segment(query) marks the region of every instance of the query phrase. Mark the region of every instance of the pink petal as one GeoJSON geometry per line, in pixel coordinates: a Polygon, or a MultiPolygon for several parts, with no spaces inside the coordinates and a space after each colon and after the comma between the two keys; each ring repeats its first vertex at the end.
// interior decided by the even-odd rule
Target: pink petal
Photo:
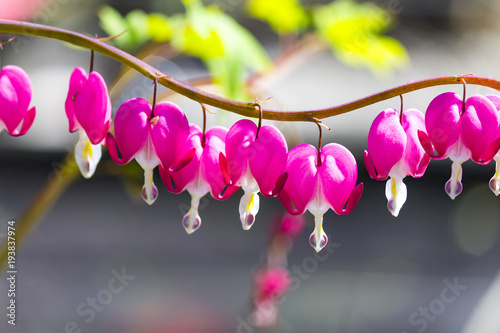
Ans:
{"type": "Polygon", "coordinates": [[[409,109],[404,111],[402,121],[402,125],[407,137],[407,140],[404,155],[405,164],[408,169],[408,173],[414,177],[421,177],[430,161],[430,159],[419,140],[418,131],[425,132],[425,122],[424,115],[419,111],[415,109],[409,109]]]}
{"type": "Polygon", "coordinates": [[[479,95],[475,95],[468,98],[466,102],[466,110],[462,117],[462,139],[464,144],[471,152],[471,159],[477,163],[481,163],[484,155],[486,155],[497,134],[500,123],[499,115],[495,106],[488,98],[479,95]]]}
{"type": "Polygon", "coordinates": [[[151,125],[149,119],[151,112],[151,105],[145,99],[139,98],[133,98],[122,104],[116,112],[114,125],[115,131],[116,143],[122,155],[122,160],[115,159],[112,153],[112,149],[116,150],[116,146],[113,148],[108,147],[111,156],[116,163],[125,164],[129,162],[141,149],[145,144],[149,134],[151,125]]]}
{"type": "Polygon", "coordinates": [[[317,162],[317,152],[316,148],[308,144],[302,144],[292,148],[288,153],[288,157],[286,169],[288,172],[288,179],[283,189],[279,194],[279,198],[287,210],[291,214],[302,214],[305,210],[307,205],[313,198],[317,184],[318,178],[317,179],[318,172],[316,164],[317,162]]]}
{"type": "Polygon", "coordinates": [[[73,132],[79,129],[80,125],[77,120],[75,114],[75,100],[78,93],[84,87],[87,82],[87,75],[84,69],[80,67],[76,67],[72,73],[70,79],[69,89],[65,103],[65,109],[66,113],[69,123],[69,131],[73,132]]]}
{"type": "Polygon", "coordinates": [[[169,169],[174,172],[177,172],[184,168],[187,164],[189,164],[194,157],[196,153],[196,149],[197,148],[193,147],[191,149],[184,153],[185,154],[180,156],[182,157],[176,161],[169,169]]]}
{"type": "Polygon", "coordinates": [[[102,76],[96,72],[91,72],[86,83],[76,95],[74,99],[74,111],[75,117],[80,125],[84,129],[92,144],[98,144],[103,140],[109,130],[111,115],[111,104],[106,84],[102,76]]]}
{"type": "Polygon", "coordinates": [[[385,179],[389,176],[387,175],[379,175],[376,170],[372,158],[369,153],[365,149],[363,157],[365,167],[369,175],[372,179],[380,181],[385,179]]]}
{"type": "Polygon", "coordinates": [[[211,193],[214,198],[220,200],[224,200],[230,197],[233,193],[237,191],[238,186],[227,186],[224,181],[223,175],[219,161],[220,155],[226,148],[226,142],[228,131],[227,129],[219,126],[216,126],[209,129],[206,134],[205,141],[205,147],[203,151],[201,162],[201,171],[204,179],[207,181],[211,188],[211,193]]]}
{"type": "Polygon", "coordinates": [[[426,132],[424,131],[418,130],[417,133],[419,141],[427,155],[431,158],[436,159],[443,159],[447,157],[444,152],[442,155],[437,155],[437,154],[430,138],[426,132]]]}
{"type": "Polygon", "coordinates": [[[160,175],[165,185],[170,192],[179,193],[183,191],[186,187],[197,175],[200,171],[200,163],[203,150],[201,146],[201,139],[202,133],[200,128],[194,124],[190,124],[190,132],[182,151],[181,154],[186,154],[194,149],[194,154],[190,162],[181,169],[176,172],[171,170],[167,170],[160,164],[160,175]]]}
{"type": "Polygon", "coordinates": [[[285,138],[276,127],[267,125],[260,128],[258,138],[250,145],[249,156],[249,165],[251,172],[258,184],[261,192],[264,196],[271,197],[274,188],[278,179],[282,174],[286,166],[287,160],[287,144],[285,138]]]}
{"type": "Polygon", "coordinates": [[[17,66],[7,65],[2,68],[0,72],[0,119],[5,125],[9,134],[19,135],[18,128],[23,119],[24,119],[31,101],[32,91],[32,86],[30,78],[24,70],[17,66]]]}
{"type": "Polygon", "coordinates": [[[154,115],[158,120],[156,124],[152,125],[151,136],[157,154],[164,168],[169,168],[175,159],[179,157],[187,139],[189,134],[189,124],[185,115],[182,111],[176,104],[169,102],[160,102],[155,106],[154,115]]]}
{"type": "Polygon", "coordinates": [[[281,190],[282,190],[288,179],[288,171],[286,171],[279,176],[273,189],[270,196],[273,197],[277,196],[281,190]]]}
{"type": "Polygon", "coordinates": [[[406,144],[406,136],[399,119],[399,113],[393,109],[386,109],[376,117],[371,126],[368,136],[368,150],[377,174],[377,178],[381,178],[385,179],[394,165],[402,158],[406,144]]]}
{"type": "Polygon", "coordinates": [[[219,162],[222,175],[224,183],[229,186],[229,185],[233,185],[230,177],[229,163],[226,157],[223,152],[220,152],[219,157],[219,162]]]}
{"type": "Polygon", "coordinates": [[[237,183],[246,172],[251,144],[255,141],[257,126],[251,120],[244,119],[235,123],[229,130],[226,140],[226,146],[225,150],[227,159],[229,164],[229,168],[230,178],[232,183],[237,183]]]}
{"type": "Polygon", "coordinates": [[[323,162],[321,166],[317,169],[321,179],[323,195],[337,214],[341,214],[346,203],[353,190],[357,180],[357,167],[355,159],[351,152],[346,148],[339,144],[330,143],[324,146],[321,152],[323,162]]]}
{"type": "MultiPolygon", "coordinates": [[[[462,106],[463,102],[461,98],[458,94],[452,92],[448,92],[439,95],[432,100],[427,109],[425,116],[425,122],[427,133],[435,150],[437,151],[437,157],[442,158],[447,157],[447,149],[451,146],[459,139],[461,122],[460,124],[462,106]]],[[[434,157],[432,153],[431,157],[434,157]]]]}
{"type": "Polygon", "coordinates": [[[10,133],[9,134],[13,136],[21,136],[25,134],[30,128],[33,123],[34,120],[36,115],[36,109],[37,108],[33,107],[32,108],[28,110],[22,123],[21,126],[20,130],[15,130],[14,132],[10,133]]]}

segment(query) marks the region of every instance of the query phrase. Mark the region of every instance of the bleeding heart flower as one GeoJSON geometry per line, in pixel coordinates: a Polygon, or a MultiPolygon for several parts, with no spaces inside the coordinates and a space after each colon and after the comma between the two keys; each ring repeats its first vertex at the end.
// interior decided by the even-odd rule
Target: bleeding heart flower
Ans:
{"type": "Polygon", "coordinates": [[[219,156],[225,149],[225,142],[228,129],[219,126],[213,127],[207,131],[203,142],[203,134],[199,127],[191,123],[189,136],[180,155],[181,156],[188,156],[193,153],[191,161],[178,171],[174,171],[167,169],[160,165],[160,174],[164,184],[169,191],[175,193],[180,193],[186,189],[191,195],[191,207],[189,211],[183,218],[182,223],[188,234],[190,234],[198,229],[201,224],[201,219],[198,213],[198,209],[201,198],[210,191],[214,199],[224,200],[230,197],[239,187],[233,186],[229,186],[226,188],[219,163],[219,156]]]}
{"type": "Polygon", "coordinates": [[[422,176],[430,161],[430,158],[420,144],[418,137],[418,130],[425,132],[424,114],[415,109],[410,109],[403,112],[402,116],[394,109],[386,109],[377,116],[371,126],[368,137],[368,152],[364,151],[364,160],[366,168],[370,177],[376,180],[385,180],[389,175],[390,179],[386,182],[386,196],[388,200],[387,207],[394,216],[398,216],[399,212],[407,197],[407,191],[403,179],[408,175],[418,178],[422,176]]]}
{"type": "Polygon", "coordinates": [[[288,271],[282,267],[270,267],[268,268],[261,268],[255,273],[254,278],[253,308],[250,315],[251,320],[253,325],[260,328],[268,327],[269,328],[275,326],[279,317],[279,309],[278,304],[280,299],[285,296],[290,289],[292,280],[288,271]]]}
{"type": "Polygon", "coordinates": [[[500,124],[500,117],[492,101],[488,97],[477,95],[471,96],[464,102],[457,93],[448,92],[440,95],[432,100],[426,112],[425,121],[427,132],[418,131],[419,139],[428,155],[435,159],[443,159],[448,157],[453,161],[451,179],[445,184],[445,192],[453,199],[462,192],[462,169],[461,164],[470,158],[478,164],[487,164],[492,160],[500,147],[500,140],[496,139],[500,124]]]}
{"type": "Polygon", "coordinates": [[[69,89],[65,104],[66,113],[69,123],[69,131],[72,132],[79,130],[79,140],[76,145],[75,150],[75,158],[82,174],[86,178],[90,178],[94,173],[102,154],[101,147],[108,132],[111,122],[111,103],[106,84],[102,76],[98,72],[92,71],[88,76],[83,68],[77,66],[71,75],[69,89]]]}
{"type": "Polygon", "coordinates": [[[179,157],[189,133],[189,125],[186,117],[182,111],[176,104],[169,102],[160,102],[154,108],[153,112],[149,102],[141,98],[133,98],[122,104],[117,111],[114,124],[116,141],[112,134],[108,133],[106,141],[110,155],[114,162],[120,164],[126,164],[134,157],[145,171],[145,184],[142,191],[142,197],[150,205],[157,199],[158,191],[153,182],[153,169],[160,164],[166,169],[177,170],[186,165],[193,156],[194,151],[190,151],[187,156],[179,157]],[[121,152],[122,158],[118,157],[118,148],[121,152]]]}
{"type": "Polygon", "coordinates": [[[315,217],[315,229],[310,238],[310,243],[318,252],[327,244],[328,239],[322,228],[323,216],[330,208],[340,215],[349,214],[360,199],[363,189],[363,183],[355,186],[357,179],[357,168],[355,159],[351,152],[341,145],[337,144],[327,144],[322,149],[318,160],[318,153],[315,147],[308,144],[302,144],[291,149],[288,153],[288,159],[286,169],[289,175],[286,184],[279,194],[279,199],[290,214],[301,214],[308,209],[315,217]]]}
{"type": "Polygon", "coordinates": [[[25,134],[31,126],[34,120],[36,113],[36,107],[28,109],[32,98],[32,84],[30,79],[26,72],[18,66],[8,65],[0,69],[0,133],[4,128],[11,136],[20,136],[25,134]]]}
{"type": "Polygon", "coordinates": [[[226,140],[225,156],[221,154],[220,163],[226,184],[240,186],[245,192],[240,202],[239,211],[243,229],[248,230],[253,224],[259,208],[259,191],[266,197],[276,196],[286,181],[288,175],[284,171],[287,159],[287,142],[279,130],[273,126],[265,125],[258,130],[256,124],[249,120],[239,120],[229,130],[226,140]]]}
{"type": "MultiPolygon", "coordinates": [[[[500,193],[500,151],[497,151],[493,158],[495,161],[496,166],[494,175],[489,182],[489,187],[497,197],[500,193]]],[[[500,96],[496,95],[486,95],[485,97],[492,101],[495,107],[499,113],[500,111],[500,96]]],[[[500,126],[492,146],[492,150],[495,151],[497,142],[500,140],[500,126]]]]}

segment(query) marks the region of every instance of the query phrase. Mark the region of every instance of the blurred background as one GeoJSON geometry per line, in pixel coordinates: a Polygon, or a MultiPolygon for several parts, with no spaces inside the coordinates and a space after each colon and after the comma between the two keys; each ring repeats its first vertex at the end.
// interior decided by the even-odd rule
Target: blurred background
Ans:
{"type": "MultiPolygon", "coordinates": [[[[251,322],[253,277],[256,269],[265,261],[271,220],[284,209],[277,199],[262,199],[255,225],[248,231],[242,231],[237,210],[241,191],[224,203],[209,198],[201,202],[202,228],[188,237],[180,224],[189,203],[189,194],[174,195],[167,192],[157,174],[154,180],[160,191],[156,204],[148,207],[134,191],[134,180],[123,181],[105,154],[95,177],[89,180],[78,179],[66,190],[18,251],[18,316],[15,328],[0,320],[0,332],[202,332],[261,332],[251,322]],[[110,281],[125,272],[128,277],[119,293],[111,293],[110,281]],[[92,299],[102,299],[106,303],[91,307],[92,299]]],[[[467,161],[464,165],[464,192],[452,202],[442,188],[450,175],[451,161],[432,161],[423,179],[405,179],[409,196],[397,220],[386,210],[385,183],[369,179],[361,160],[371,122],[382,109],[400,107],[399,97],[339,116],[323,120],[333,131],[324,133],[323,142],[340,142],[354,153],[359,167],[359,182],[366,184],[363,196],[351,215],[341,217],[330,211],[325,216],[324,228],[334,246],[316,256],[307,239],[314,222],[306,212],[306,227],[288,255],[288,266],[293,282],[292,289],[280,300],[279,323],[267,332],[500,332],[498,309],[500,297],[499,259],[500,203],[487,187],[495,165],[479,166],[467,161]]],[[[381,11],[364,23],[375,24],[374,34],[385,36],[373,51],[354,55],[336,41],[325,26],[331,17],[355,14],[339,14],[325,1],[301,1],[316,21],[295,26],[292,34],[283,26],[272,26],[272,18],[258,18],[258,13],[244,0],[203,1],[218,8],[248,30],[263,47],[267,56],[257,62],[258,46],[239,72],[248,85],[246,91],[231,90],[234,85],[213,68],[220,64],[208,52],[174,39],[176,29],[167,36],[150,36],[156,43],[141,44],[141,34],[116,43],[143,57],[174,78],[199,84],[201,88],[248,101],[269,99],[261,105],[280,110],[307,110],[342,104],[410,81],[433,77],[472,73],[478,76],[500,78],[498,62],[500,1],[468,0],[391,0],[374,2],[381,11]],[[264,67],[273,60],[279,59],[272,71],[264,67]],[[210,74],[218,84],[212,85],[210,74]]],[[[34,90],[32,103],[39,110],[33,126],[24,137],[14,138],[3,132],[0,137],[0,234],[7,230],[7,220],[20,218],[51,174],[60,170],[65,155],[72,150],[78,135],[69,133],[64,108],[70,74],[75,66],[88,68],[89,52],[76,49],[58,41],[18,35],[0,54],[2,65],[15,64],[25,69],[32,79],[34,90]]],[[[98,36],[111,35],[110,26],[120,30],[122,22],[133,35],[135,25],[126,22],[127,14],[140,8],[142,14],[162,13],[175,29],[175,18],[186,13],[181,0],[108,1],[88,0],[0,0],[0,19],[27,20],[98,36]]],[[[123,71],[118,62],[96,54],[95,66],[111,87],[113,110],[130,97],[151,98],[152,88],[150,80],[123,71]]],[[[304,142],[316,144],[318,127],[310,123],[276,124],[287,137],[289,147],[304,142]]],[[[448,89],[461,94],[461,85],[426,89],[404,95],[404,107],[424,111],[432,98],[448,89]]],[[[201,125],[202,116],[198,104],[162,88],[160,95],[181,105],[190,121],[201,125]]],[[[209,115],[209,125],[231,126],[239,117],[218,109],[215,115],[209,115]]],[[[7,280],[0,281],[0,309],[7,307],[7,280]]],[[[468,85],[467,95],[494,93],[491,89],[468,85]]],[[[293,16],[270,6],[266,11],[274,16],[293,16]]],[[[199,43],[200,47],[217,50],[215,45],[199,43]]]]}

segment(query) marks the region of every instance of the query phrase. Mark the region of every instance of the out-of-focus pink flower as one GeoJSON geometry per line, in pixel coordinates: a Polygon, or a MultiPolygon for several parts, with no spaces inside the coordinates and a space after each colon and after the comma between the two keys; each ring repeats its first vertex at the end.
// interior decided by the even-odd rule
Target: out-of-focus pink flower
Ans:
{"type": "Polygon", "coordinates": [[[271,232],[271,237],[287,237],[294,240],[301,234],[304,228],[305,224],[303,215],[292,215],[287,212],[283,212],[278,215],[274,219],[271,232]]]}
{"type": "Polygon", "coordinates": [[[251,320],[254,326],[262,328],[275,326],[278,319],[279,310],[278,305],[278,300],[284,296],[289,291],[291,284],[291,278],[289,273],[285,268],[279,267],[275,267],[271,268],[265,268],[258,270],[254,277],[254,307],[250,315],[251,320]]]}
{"type": "Polygon", "coordinates": [[[31,126],[34,120],[36,113],[36,107],[29,108],[32,96],[32,84],[30,78],[24,70],[17,66],[7,65],[0,69],[0,132],[5,129],[11,136],[20,136],[25,134],[31,126]]]}
{"type": "Polygon", "coordinates": [[[266,301],[275,301],[284,296],[288,291],[291,284],[291,280],[289,272],[285,268],[279,267],[275,267],[271,268],[266,268],[258,270],[254,277],[255,284],[254,301],[258,303],[266,301]]]}
{"type": "Polygon", "coordinates": [[[372,123],[368,137],[368,150],[364,154],[364,163],[371,178],[378,180],[385,180],[389,175],[390,179],[386,182],[386,195],[388,202],[387,207],[394,216],[398,215],[402,205],[406,202],[407,193],[406,186],[402,181],[408,174],[416,178],[422,177],[430,161],[430,158],[420,144],[418,137],[418,130],[425,131],[424,115],[416,109],[410,109],[403,112],[402,116],[394,109],[387,109],[379,114],[372,123]]]}
{"type": "Polygon", "coordinates": [[[279,199],[290,214],[301,214],[308,209],[315,217],[315,229],[309,240],[314,249],[319,252],[327,244],[328,239],[322,228],[323,216],[330,208],[340,215],[349,214],[360,199],[363,189],[362,183],[356,186],[357,176],[357,168],[355,159],[351,152],[339,144],[327,144],[322,148],[320,156],[321,163],[318,163],[318,154],[316,148],[308,144],[301,144],[289,150],[286,170],[289,174],[287,182],[279,195],[279,199]]]}
{"type": "Polygon", "coordinates": [[[253,224],[259,208],[259,191],[266,197],[276,196],[286,181],[287,175],[284,171],[287,159],[287,142],[279,130],[273,126],[265,125],[258,130],[257,126],[252,121],[244,119],[237,122],[229,129],[226,140],[226,157],[222,155],[220,162],[225,181],[229,185],[241,186],[245,193],[241,199],[239,209],[243,229],[248,230],[253,224]]]}
{"type": "Polygon", "coordinates": [[[215,199],[224,200],[230,197],[239,187],[233,186],[229,186],[226,188],[219,163],[219,156],[225,149],[225,141],[228,130],[220,126],[213,127],[206,132],[205,141],[202,145],[203,134],[199,127],[191,123],[189,136],[180,155],[181,156],[187,156],[194,154],[190,162],[178,171],[174,171],[164,168],[161,164],[159,169],[163,183],[170,192],[179,193],[186,189],[191,195],[191,207],[189,211],[183,218],[182,223],[187,233],[190,234],[198,229],[202,223],[198,211],[200,200],[204,195],[210,192],[215,199]],[[221,194],[225,188],[224,194],[221,194]]]}
{"type": "Polygon", "coordinates": [[[66,113],[69,123],[69,131],[72,132],[79,130],[79,140],[76,145],[75,150],[75,158],[82,174],[85,178],[89,178],[93,175],[102,155],[101,148],[110,126],[112,109],[107,87],[103,78],[99,73],[94,71],[90,72],[88,76],[83,68],[77,66],[74,70],[70,78],[69,89],[65,104],[66,113]]]}
{"type": "Polygon", "coordinates": [[[149,102],[141,98],[133,98],[122,104],[117,111],[115,118],[114,126],[116,139],[109,132],[106,141],[110,155],[114,162],[123,165],[135,158],[145,171],[145,182],[142,193],[143,199],[150,205],[157,199],[158,191],[153,182],[153,169],[160,164],[166,169],[177,170],[188,164],[194,153],[189,151],[190,156],[185,157],[180,155],[187,139],[189,132],[189,125],[186,117],[182,111],[176,104],[169,102],[161,102],[156,105],[153,111],[149,102]],[[122,158],[118,157],[118,148],[121,152],[122,158]],[[175,163],[178,160],[180,164],[175,163]]]}
{"type": "Polygon", "coordinates": [[[491,161],[500,148],[500,140],[496,139],[500,123],[500,117],[494,104],[489,98],[479,95],[471,96],[464,102],[458,94],[452,92],[448,92],[437,96],[431,102],[426,111],[425,120],[427,132],[419,131],[419,139],[430,158],[441,159],[449,157],[452,161],[452,176],[445,186],[446,193],[453,199],[462,192],[462,163],[471,158],[475,163],[486,164],[491,161]]]}
{"type": "Polygon", "coordinates": [[[29,19],[40,10],[47,1],[48,0],[0,0],[0,9],[1,7],[0,15],[0,19],[11,20],[27,20],[29,19]]]}

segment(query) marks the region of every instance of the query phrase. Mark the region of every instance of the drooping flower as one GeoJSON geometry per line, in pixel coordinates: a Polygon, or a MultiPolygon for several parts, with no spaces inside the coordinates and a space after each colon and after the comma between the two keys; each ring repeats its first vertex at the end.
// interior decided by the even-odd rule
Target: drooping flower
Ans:
{"type": "Polygon", "coordinates": [[[479,95],[471,96],[464,102],[458,94],[451,92],[446,92],[433,99],[427,109],[425,119],[427,133],[419,131],[419,139],[428,155],[435,159],[443,159],[448,157],[453,161],[451,178],[445,185],[445,192],[453,199],[462,192],[462,163],[469,159],[479,164],[486,164],[490,162],[498,151],[500,140],[495,140],[500,124],[500,118],[494,104],[489,98],[479,95]]]}
{"type": "Polygon", "coordinates": [[[243,229],[248,230],[253,224],[259,208],[259,191],[266,197],[276,196],[286,181],[287,175],[284,171],[287,159],[287,142],[281,133],[276,127],[268,125],[262,126],[259,131],[257,127],[252,121],[244,119],[237,122],[230,128],[226,138],[226,156],[221,155],[220,163],[225,181],[229,185],[241,186],[245,193],[241,199],[239,209],[243,229]]]}
{"type": "Polygon", "coordinates": [[[150,205],[157,199],[158,191],[153,182],[153,169],[160,164],[166,169],[178,170],[187,164],[193,156],[194,151],[189,151],[187,156],[179,157],[189,134],[189,125],[186,117],[182,111],[176,104],[169,102],[160,102],[154,108],[153,112],[149,102],[141,98],[133,98],[122,104],[117,111],[114,123],[115,137],[109,132],[106,141],[110,155],[115,163],[123,165],[135,158],[140,165],[145,171],[145,182],[142,192],[143,199],[150,205]],[[118,148],[122,156],[118,157],[118,148]]]}
{"type": "Polygon", "coordinates": [[[422,147],[418,138],[418,130],[425,132],[424,114],[415,109],[408,109],[401,114],[394,109],[386,109],[377,116],[371,126],[368,137],[368,151],[364,151],[364,162],[369,175],[376,180],[385,180],[389,175],[390,179],[386,182],[386,196],[388,201],[387,208],[394,216],[398,216],[399,212],[407,197],[407,190],[403,180],[407,175],[417,178],[422,177],[431,159],[422,147]]]}
{"type": "Polygon", "coordinates": [[[187,233],[190,234],[198,229],[202,223],[198,211],[200,200],[203,196],[210,192],[215,199],[224,200],[230,197],[239,187],[233,186],[229,186],[226,188],[219,163],[219,154],[225,150],[225,141],[228,130],[220,126],[213,127],[207,131],[203,142],[203,134],[199,127],[191,123],[189,136],[180,155],[184,156],[194,149],[194,154],[190,162],[181,169],[177,171],[170,170],[160,165],[160,174],[164,184],[169,191],[175,193],[180,193],[186,189],[191,195],[191,207],[187,214],[182,218],[182,223],[187,233]]]}
{"type": "Polygon", "coordinates": [[[292,280],[288,271],[282,267],[269,267],[259,269],[254,276],[253,308],[250,315],[251,320],[253,325],[260,328],[267,328],[275,326],[279,317],[279,309],[278,304],[280,299],[285,296],[290,289],[292,280]]]}
{"type": "Polygon", "coordinates": [[[17,66],[12,65],[8,65],[1,68],[0,73],[0,132],[6,129],[9,134],[13,136],[20,136],[25,134],[31,126],[34,120],[36,113],[36,107],[29,108],[32,96],[32,84],[30,78],[24,70],[17,66]]]}
{"type": "Polygon", "coordinates": [[[360,199],[363,189],[363,183],[356,186],[357,176],[357,168],[355,158],[349,150],[338,144],[327,144],[322,149],[318,160],[318,153],[315,147],[308,144],[301,144],[289,150],[286,170],[288,174],[288,179],[279,195],[279,199],[290,214],[302,214],[307,209],[315,216],[315,228],[309,239],[312,246],[318,252],[327,244],[328,239],[322,228],[323,216],[330,208],[340,215],[349,214],[360,199]]]}
{"type": "MultiPolygon", "coordinates": [[[[490,188],[496,196],[500,195],[500,150],[497,151],[493,158],[495,161],[495,172],[494,176],[490,179],[489,184],[490,188]]],[[[496,95],[485,95],[491,101],[492,101],[495,106],[496,110],[500,113],[500,96],[496,95]]],[[[497,148],[497,144],[500,139],[500,126],[491,148],[494,152],[497,148]]]]}
{"type": "Polygon", "coordinates": [[[87,75],[84,69],[80,67],[76,67],[71,75],[70,80],[69,89],[65,104],[65,108],[69,123],[69,131],[72,132],[79,130],[79,140],[76,145],[75,150],[75,158],[81,172],[85,178],[89,178],[93,175],[102,155],[101,147],[108,132],[111,122],[111,103],[106,84],[103,78],[98,72],[92,71],[87,75]]]}

